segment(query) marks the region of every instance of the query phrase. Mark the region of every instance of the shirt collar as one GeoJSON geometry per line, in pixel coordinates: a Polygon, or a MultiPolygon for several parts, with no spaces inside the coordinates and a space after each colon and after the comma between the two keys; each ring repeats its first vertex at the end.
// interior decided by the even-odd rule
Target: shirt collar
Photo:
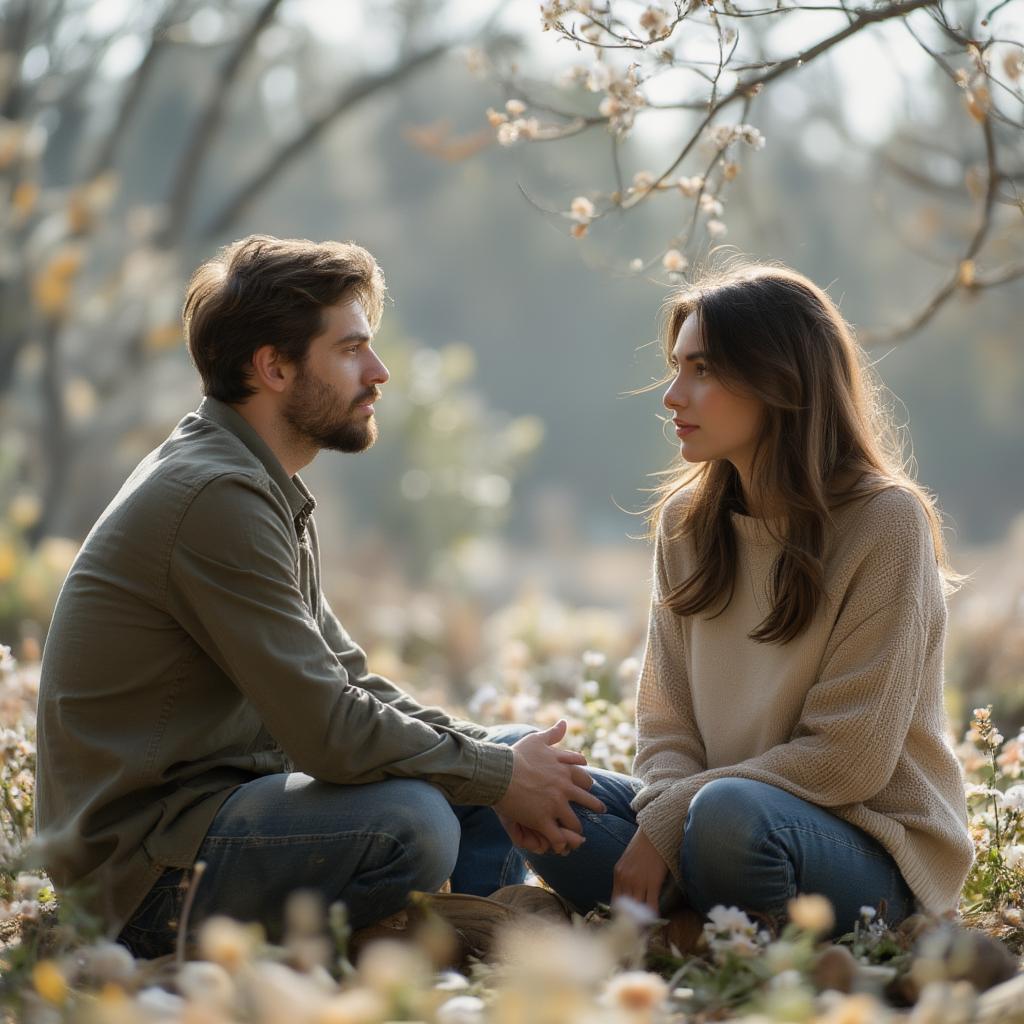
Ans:
{"type": "Polygon", "coordinates": [[[211,397],[204,397],[197,410],[197,414],[226,429],[238,437],[261,462],[272,479],[284,493],[301,537],[308,520],[316,506],[315,500],[298,475],[290,477],[270,447],[253,427],[231,406],[211,397]]]}

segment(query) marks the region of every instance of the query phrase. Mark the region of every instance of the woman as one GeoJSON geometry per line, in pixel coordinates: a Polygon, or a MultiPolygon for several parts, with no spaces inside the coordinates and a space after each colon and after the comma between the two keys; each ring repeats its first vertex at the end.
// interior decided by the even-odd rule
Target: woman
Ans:
{"type": "Polygon", "coordinates": [[[603,816],[580,808],[586,843],[562,858],[521,836],[534,870],[580,912],[627,895],[665,913],[680,900],[703,914],[716,904],[735,905],[778,925],[796,892],[822,893],[836,910],[835,935],[850,929],[864,906],[880,907],[891,925],[916,910],[953,911],[972,858],[961,772],[946,739],[942,694],[945,591],[954,578],[947,566],[938,515],[929,497],[909,476],[879,410],[853,334],[828,296],[801,274],[780,267],[745,265],[710,275],[671,298],[666,306],[664,341],[670,374],[664,396],[686,465],[670,474],[650,512],[655,543],[653,600],[637,702],[635,778],[595,769],[593,791],[609,809],[603,816]]]}

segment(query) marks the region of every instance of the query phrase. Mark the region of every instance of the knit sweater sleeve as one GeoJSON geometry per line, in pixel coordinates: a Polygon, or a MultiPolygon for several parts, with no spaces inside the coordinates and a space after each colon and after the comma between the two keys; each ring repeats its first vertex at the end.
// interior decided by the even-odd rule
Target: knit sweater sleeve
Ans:
{"type": "Polygon", "coordinates": [[[914,496],[903,494],[893,508],[900,516],[872,524],[871,534],[844,594],[816,681],[806,694],[799,721],[789,740],[739,763],[689,775],[664,789],[656,798],[638,811],[638,823],[673,871],[677,871],[684,822],[693,798],[704,784],[723,777],[752,779],[774,785],[821,807],[835,807],[863,803],[879,793],[891,779],[913,718],[930,633],[944,629],[945,609],[928,523],[914,496]]]}
{"type": "Polygon", "coordinates": [[[663,518],[656,533],[653,573],[653,585],[646,644],[637,692],[637,748],[632,773],[645,784],[633,801],[634,811],[644,808],[675,782],[701,772],[706,766],[706,753],[693,710],[687,666],[682,618],[662,603],[671,589],[666,564],[665,522],[663,518]]]}

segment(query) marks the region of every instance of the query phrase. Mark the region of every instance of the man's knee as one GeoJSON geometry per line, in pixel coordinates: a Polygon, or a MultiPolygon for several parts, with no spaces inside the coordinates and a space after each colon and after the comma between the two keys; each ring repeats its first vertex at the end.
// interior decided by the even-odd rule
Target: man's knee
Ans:
{"type": "Polygon", "coordinates": [[[393,780],[394,799],[389,801],[382,828],[400,846],[400,853],[412,882],[410,888],[422,891],[436,891],[450,877],[458,857],[461,834],[459,822],[447,800],[435,786],[419,780],[393,780]]]}

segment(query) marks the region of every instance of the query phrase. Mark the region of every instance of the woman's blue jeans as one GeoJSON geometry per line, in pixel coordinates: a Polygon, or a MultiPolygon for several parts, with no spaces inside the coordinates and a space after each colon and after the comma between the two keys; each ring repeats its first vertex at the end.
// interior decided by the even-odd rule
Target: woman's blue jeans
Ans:
{"type": "MultiPolygon", "coordinates": [[[[692,801],[684,826],[679,868],[681,888],[669,874],[662,892],[660,910],[663,915],[684,903],[704,915],[715,905],[736,906],[775,925],[785,920],[787,901],[799,893],[821,893],[831,900],[836,914],[835,937],[851,930],[863,906],[877,908],[885,900],[885,921],[894,925],[915,911],[914,899],[890,854],[872,837],[821,808],[768,784],[726,777],[706,784],[692,801]]],[[[588,769],[595,780],[592,792],[604,802],[608,813],[600,815],[573,804],[583,824],[586,843],[566,856],[522,853],[536,873],[581,914],[612,900],[613,870],[637,830],[637,820],[629,805],[642,785],[636,778],[600,769],[588,769]]]]}
{"type": "MultiPolygon", "coordinates": [[[[526,866],[491,807],[450,804],[438,788],[422,780],[397,778],[351,787],[320,782],[300,772],[259,777],[235,790],[217,813],[196,857],[207,865],[198,884],[189,923],[190,931],[212,914],[226,914],[238,920],[262,922],[272,940],[281,937],[284,906],[290,892],[300,889],[319,891],[328,905],[339,900],[347,905],[350,924],[359,929],[406,907],[410,891],[436,891],[450,878],[452,891],[486,896],[502,886],[524,881],[526,866]]],[[[153,958],[173,951],[190,870],[170,868],[163,873],[118,938],[138,956],[153,958]]],[[[502,725],[488,729],[489,741],[512,744],[535,728],[527,725],[502,725]]]]}

